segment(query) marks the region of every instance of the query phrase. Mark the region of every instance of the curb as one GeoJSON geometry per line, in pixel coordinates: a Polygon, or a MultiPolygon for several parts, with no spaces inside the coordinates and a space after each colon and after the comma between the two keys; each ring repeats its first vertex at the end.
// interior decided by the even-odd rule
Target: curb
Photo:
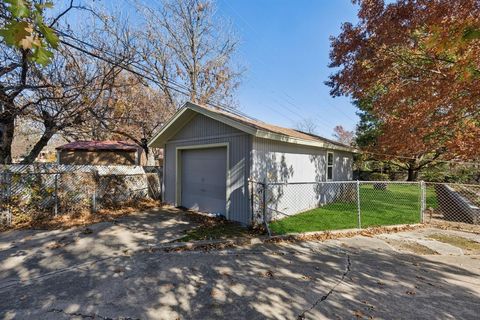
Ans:
{"type": "Polygon", "coordinates": [[[268,237],[268,236],[249,238],[220,239],[216,240],[204,240],[163,244],[140,250],[140,252],[153,252],[158,251],[171,252],[184,251],[207,250],[214,249],[219,250],[239,246],[243,246],[259,244],[284,242],[317,241],[322,241],[343,238],[350,238],[358,235],[369,236],[380,234],[394,233],[415,230],[427,227],[425,224],[400,225],[377,227],[361,229],[350,229],[326,231],[309,232],[303,233],[292,233],[268,237]]]}

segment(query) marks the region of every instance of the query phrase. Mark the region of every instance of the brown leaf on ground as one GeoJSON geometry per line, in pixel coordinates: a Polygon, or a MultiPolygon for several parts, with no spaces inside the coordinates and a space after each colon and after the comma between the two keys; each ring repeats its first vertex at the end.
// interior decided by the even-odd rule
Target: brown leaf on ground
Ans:
{"type": "Polygon", "coordinates": [[[269,270],[265,272],[265,276],[272,279],[274,276],[274,275],[273,271],[269,270]]]}
{"type": "Polygon", "coordinates": [[[111,208],[105,208],[93,213],[88,210],[76,210],[70,213],[55,216],[50,212],[34,212],[26,214],[24,213],[20,216],[13,216],[12,226],[1,226],[0,231],[11,229],[45,229],[49,230],[58,229],[66,229],[77,226],[83,226],[106,221],[115,221],[115,219],[135,212],[157,208],[162,206],[161,202],[151,199],[142,199],[134,202],[126,202],[111,208]]]}

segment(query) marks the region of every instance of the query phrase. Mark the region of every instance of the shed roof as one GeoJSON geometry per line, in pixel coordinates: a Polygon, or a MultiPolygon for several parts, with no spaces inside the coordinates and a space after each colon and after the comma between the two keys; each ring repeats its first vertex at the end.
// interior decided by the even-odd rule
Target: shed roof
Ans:
{"type": "Polygon", "coordinates": [[[268,139],[280,141],[330,149],[334,149],[352,152],[356,152],[354,148],[332,140],[316,135],[289,128],[286,128],[270,124],[244,116],[223,110],[187,102],[162,128],[149,142],[149,146],[154,147],[162,147],[165,142],[182,128],[195,114],[202,114],[209,117],[227,124],[240,130],[258,137],[268,139]]]}
{"type": "Polygon", "coordinates": [[[124,141],[73,141],[75,142],[68,143],[60,146],[55,149],[60,150],[68,150],[75,151],[73,150],[90,151],[135,151],[139,150],[139,146],[135,144],[124,141]]]}

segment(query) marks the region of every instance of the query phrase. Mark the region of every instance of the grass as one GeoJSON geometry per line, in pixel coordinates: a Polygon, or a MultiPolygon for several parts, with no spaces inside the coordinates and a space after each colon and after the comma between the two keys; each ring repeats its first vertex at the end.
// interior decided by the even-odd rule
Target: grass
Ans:
{"type": "Polygon", "coordinates": [[[401,241],[400,242],[393,244],[396,245],[402,250],[408,251],[419,255],[435,255],[439,253],[425,246],[415,242],[411,242],[401,241]]]}
{"type": "Polygon", "coordinates": [[[428,237],[429,238],[458,247],[467,251],[472,254],[479,254],[480,252],[480,243],[463,237],[451,235],[441,234],[433,234],[428,237]]]}
{"type": "MultiPolygon", "coordinates": [[[[412,224],[420,222],[420,190],[418,184],[389,184],[387,190],[375,190],[372,185],[367,184],[360,187],[361,210],[361,223],[362,227],[368,227],[401,224],[412,224]]],[[[315,209],[311,210],[280,220],[270,223],[270,228],[274,234],[297,233],[302,232],[358,228],[357,202],[334,202],[315,209]]],[[[427,194],[427,203],[434,205],[434,193],[427,194]]]]}

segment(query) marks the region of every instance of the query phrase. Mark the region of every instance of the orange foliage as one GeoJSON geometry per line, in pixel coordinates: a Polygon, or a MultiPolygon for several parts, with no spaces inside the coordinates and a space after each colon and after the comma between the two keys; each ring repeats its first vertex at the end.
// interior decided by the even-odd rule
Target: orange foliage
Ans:
{"type": "Polygon", "coordinates": [[[358,25],[345,23],[339,36],[332,38],[331,67],[338,68],[337,72],[331,75],[328,83],[332,88],[331,95],[348,95],[357,100],[367,99],[372,101],[372,113],[382,123],[380,136],[375,147],[375,151],[394,155],[418,157],[430,153],[441,154],[444,159],[462,158],[467,159],[478,159],[480,142],[480,2],[476,0],[413,0],[399,1],[386,5],[380,0],[355,1],[360,5],[358,25]]]}

